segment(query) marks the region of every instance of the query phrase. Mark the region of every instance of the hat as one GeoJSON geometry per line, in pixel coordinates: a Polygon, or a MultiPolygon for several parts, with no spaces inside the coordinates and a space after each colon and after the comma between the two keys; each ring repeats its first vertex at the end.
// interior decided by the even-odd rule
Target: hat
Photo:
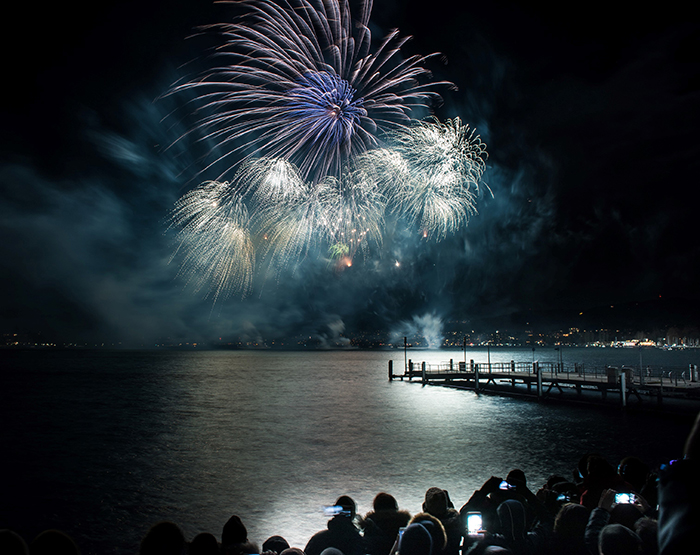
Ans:
{"type": "Polygon", "coordinates": [[[423,504],[424,511],[434,516],[441,517],[446,513],[448,508],[447,495],[445,491],[436,487],[431,487],[426,492],[425,497],[425,501],[423,504]]]}
{"type": "Polygon", "coordinates": [[[241,520],[237,515],[232,515],[224,526],[222,533],[221,540],[222,545],[225,546],[238,543],[243,543],[247,541],[247,531],[241,520]]]}
{"type": "Polygon", "coordinates": [[[433,543],[432,537],[424,523],[415,523],[408,526],[404,531],[399,542],[398,550],[400,555],[431,555],[433,543]]]}

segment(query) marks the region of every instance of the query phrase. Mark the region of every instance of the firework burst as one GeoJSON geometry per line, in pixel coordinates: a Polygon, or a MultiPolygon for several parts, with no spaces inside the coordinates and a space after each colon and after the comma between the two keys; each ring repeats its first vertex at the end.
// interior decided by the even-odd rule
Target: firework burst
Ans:
{"type": "Polygon", "coordinates": [[[207,26],[201,31],[217,33],[222,42],[211,58],[215,63],[208,71],[173,88],[172,93],[191,92],[199,121],[192,131],[213,148],[205,171],[215,165],[221,176],[194,189],[178,200],[172,216],[183,264],[182,273],[200,289],[207,284],[214,299],[237,291],[245,295],[251,289],[254,270],[258,265],[279,276],[281,268],[294,268],[312,254],[326,253],[330,264],[346,268],[359,253],[366,255],[382,243],[386,216],[392,214],[421,229],[426,237],[442,238],[464,226],[474,211],[487,152],[478,135],[458,119],[418,123],[411,118],[439,99],[434,86],[448,83],[423,84],[430,74],[424,65],[429,56],[401,58],[400,51],[407,39],[394,30],[373,51],[368,27],[372,1],[354,1],[359,13],[350,13],[350,0],[230,0],[243,14],[232,23],[207,26]],[[221,180],[231,174],[231,182],[221,180]]]}
{"type": "Polygon", "coordinates": [[[214,66],[195,79],[175,86],[172,92],[194,91],[199,119],[198,130],[204,139],[215,144],[212,164],[222,168],[220,179],[237,166],[243,152],[269,158],[283,158],[295,164],[302,177],[315,183],[330,175],[338,177],[352,157],[377,146],[376,132],[407,124],[414,109],[423,109],[440,97],[434,90],[436,83],[428,85],[421,83],[431,74],[423,65],[430,56],[413,56],[400,60],[400,49],[408,39],[393,30],[372,53],[369,25],[372,0],[358,2],[358,13],[351,14],[349,0],[240,0],[231,2],[244,12],[234,23],[206,26],[201,31],[218,33],[223,41],[213,54],[214,66]]]}
{"type": "Polygon", "coordinates": [[[391,200],[391,209],[408,219],[411,224],[419,227],[424,237],[442,238],[466,225],[471,215],[475,214],[480,182],[485,169],[486,147],[474,130],[457,118],[441,123],[437,120],[416,123],[412,126],[394,130],[389,137],[390,148],[370,150],[362,159],[364,164],[376,169],[378,182],[382,184],[384,192],[391,200]]]}
{"type": "Polygon", "coordinates": [[[206,289],[215,301],[221,296],[227,296],[234,292],[245,294],[250,290],[255,262],[255,251],[249,232],[249,217],[245,205],[231,193],[231,188],[227,182],[210,181],[202,184],[179,199],[172,214],[171,226],[178,228],[178,248],[176,252],[182,255],[181,272],[188,282],[193,282],[196,290],[206,289]]]}

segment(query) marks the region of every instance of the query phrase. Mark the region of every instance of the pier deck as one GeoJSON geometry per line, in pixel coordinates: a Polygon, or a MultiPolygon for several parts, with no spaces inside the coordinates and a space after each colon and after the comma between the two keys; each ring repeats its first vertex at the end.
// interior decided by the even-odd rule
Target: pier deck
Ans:
{"type": "Polygon", "coordinates": [[[524,397],[539,401],[592,404],[658,410],[681,410],[700,411],[700,381],[697,368],[662,370],[607,367],[603,369],[587,369],[581,364],[542,363],[538,362],[482,363],[469,362],[435,364],[408,362],[401,374],[394,374],[393,362],[389,360],[389,380],[398,380],[418,381],[424,385],[435,385],[470,390],[482,393],[524,397]]]}

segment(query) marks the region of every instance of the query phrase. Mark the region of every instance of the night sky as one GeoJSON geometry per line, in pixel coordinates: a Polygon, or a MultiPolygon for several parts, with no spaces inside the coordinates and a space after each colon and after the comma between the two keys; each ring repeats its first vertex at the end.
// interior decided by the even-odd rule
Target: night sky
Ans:
{"type": "Polygon", "coordinates": [[[700,259],[697,182],[700,174],[700,24],[690,16],[690,4],[678,2],[646,5],[599,2],[553,5],[549,2],[472,2],[375,0],[372,34],[376,39],[394,27],[413,37],[404,53],[443,53],[430,64],[436,80],[451,80],[459,90],[445,92],[436,113],[442,119],[458,116],[476,128],[488,146],[489,159],[478,210],[466,230],[439,243],[396,234],[377,252],[342,272],[331,271],[324,262],[310,259],[280,280],[259,281],[250,296],[213,302],[179,279],[166,219],[176,199],[201,180],[198,146],[184,142],[166,150],[187,124],[168,114],[177,107],[175,99],[157,100],[174,81],[188,74],[186,64],[201,54],[201,41],[186,38],[195,26],[225,21],[230,8],[204,0],[24,4],[3,37],[3,70],[0,199],[0,331],[67,341],[117,341],[136,346],[165,341],[279,341],[304,333],[332,347],[363,331],[403,332],[407,322],[464,320],[475,326],[488,320],[523,325],[529,314],[577,314],[601,307],[670,299],[697,308],[700,259]]]}

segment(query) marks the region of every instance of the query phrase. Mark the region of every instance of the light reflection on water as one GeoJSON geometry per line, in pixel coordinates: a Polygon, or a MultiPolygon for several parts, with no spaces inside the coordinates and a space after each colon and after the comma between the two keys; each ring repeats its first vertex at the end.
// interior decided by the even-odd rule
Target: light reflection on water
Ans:
{"type": "MultiPolygon", "coordinates": [[[[54,525],[74,535],[86,552],[112,553],[134,551],[149,525],[164,519],[176,521],[190,538],[205,530],[218,536],[229,515],[239,513],[258,546],[273,533],[285,536],[291,544],[302,548],[313,533],[326,525],[321,508],[343,493],[354,497],[362,513],[369,511],[376,492],[392,492],[403,509],[418,513],[426,489],[434,485],[448,490],[457,508],[491,475],[504,475],[513,468],[523,468],[534,490],[555,472],[568,478],[582,453],[602,452],[614,463],[632,453],[655,465],[678,454],[692,419],[599,411],[589,408],[552,406],[386,379],[389,358],[399,372],[404,362],[402,351],[292,352],[229,352],[38,352],[4,353],[1,421],[13,423],[3,427],[2,445],[11,445],[2,473],[16,476],[6,508],[0,508],[0,525],[14,526],[30,534],[54,525]]],[[[632,364],[640,358],[636,350],[571,350],[562,353],[594,365],[599,357],[614,365],[632,364]]],[[[409,352],[410,359],[435,363],[464,360],[462,351],[409,352]]],[[[695,353],[665,353],[643,352],[645,358],[659,357],[665,364],[687,365],[695,353]]],[[[491,349],[491,361],[530,360],[531,350],[508,351],[491,349]]],[[[486,361],[486,350],[468,350],[467,360],[486,361]]]]}

